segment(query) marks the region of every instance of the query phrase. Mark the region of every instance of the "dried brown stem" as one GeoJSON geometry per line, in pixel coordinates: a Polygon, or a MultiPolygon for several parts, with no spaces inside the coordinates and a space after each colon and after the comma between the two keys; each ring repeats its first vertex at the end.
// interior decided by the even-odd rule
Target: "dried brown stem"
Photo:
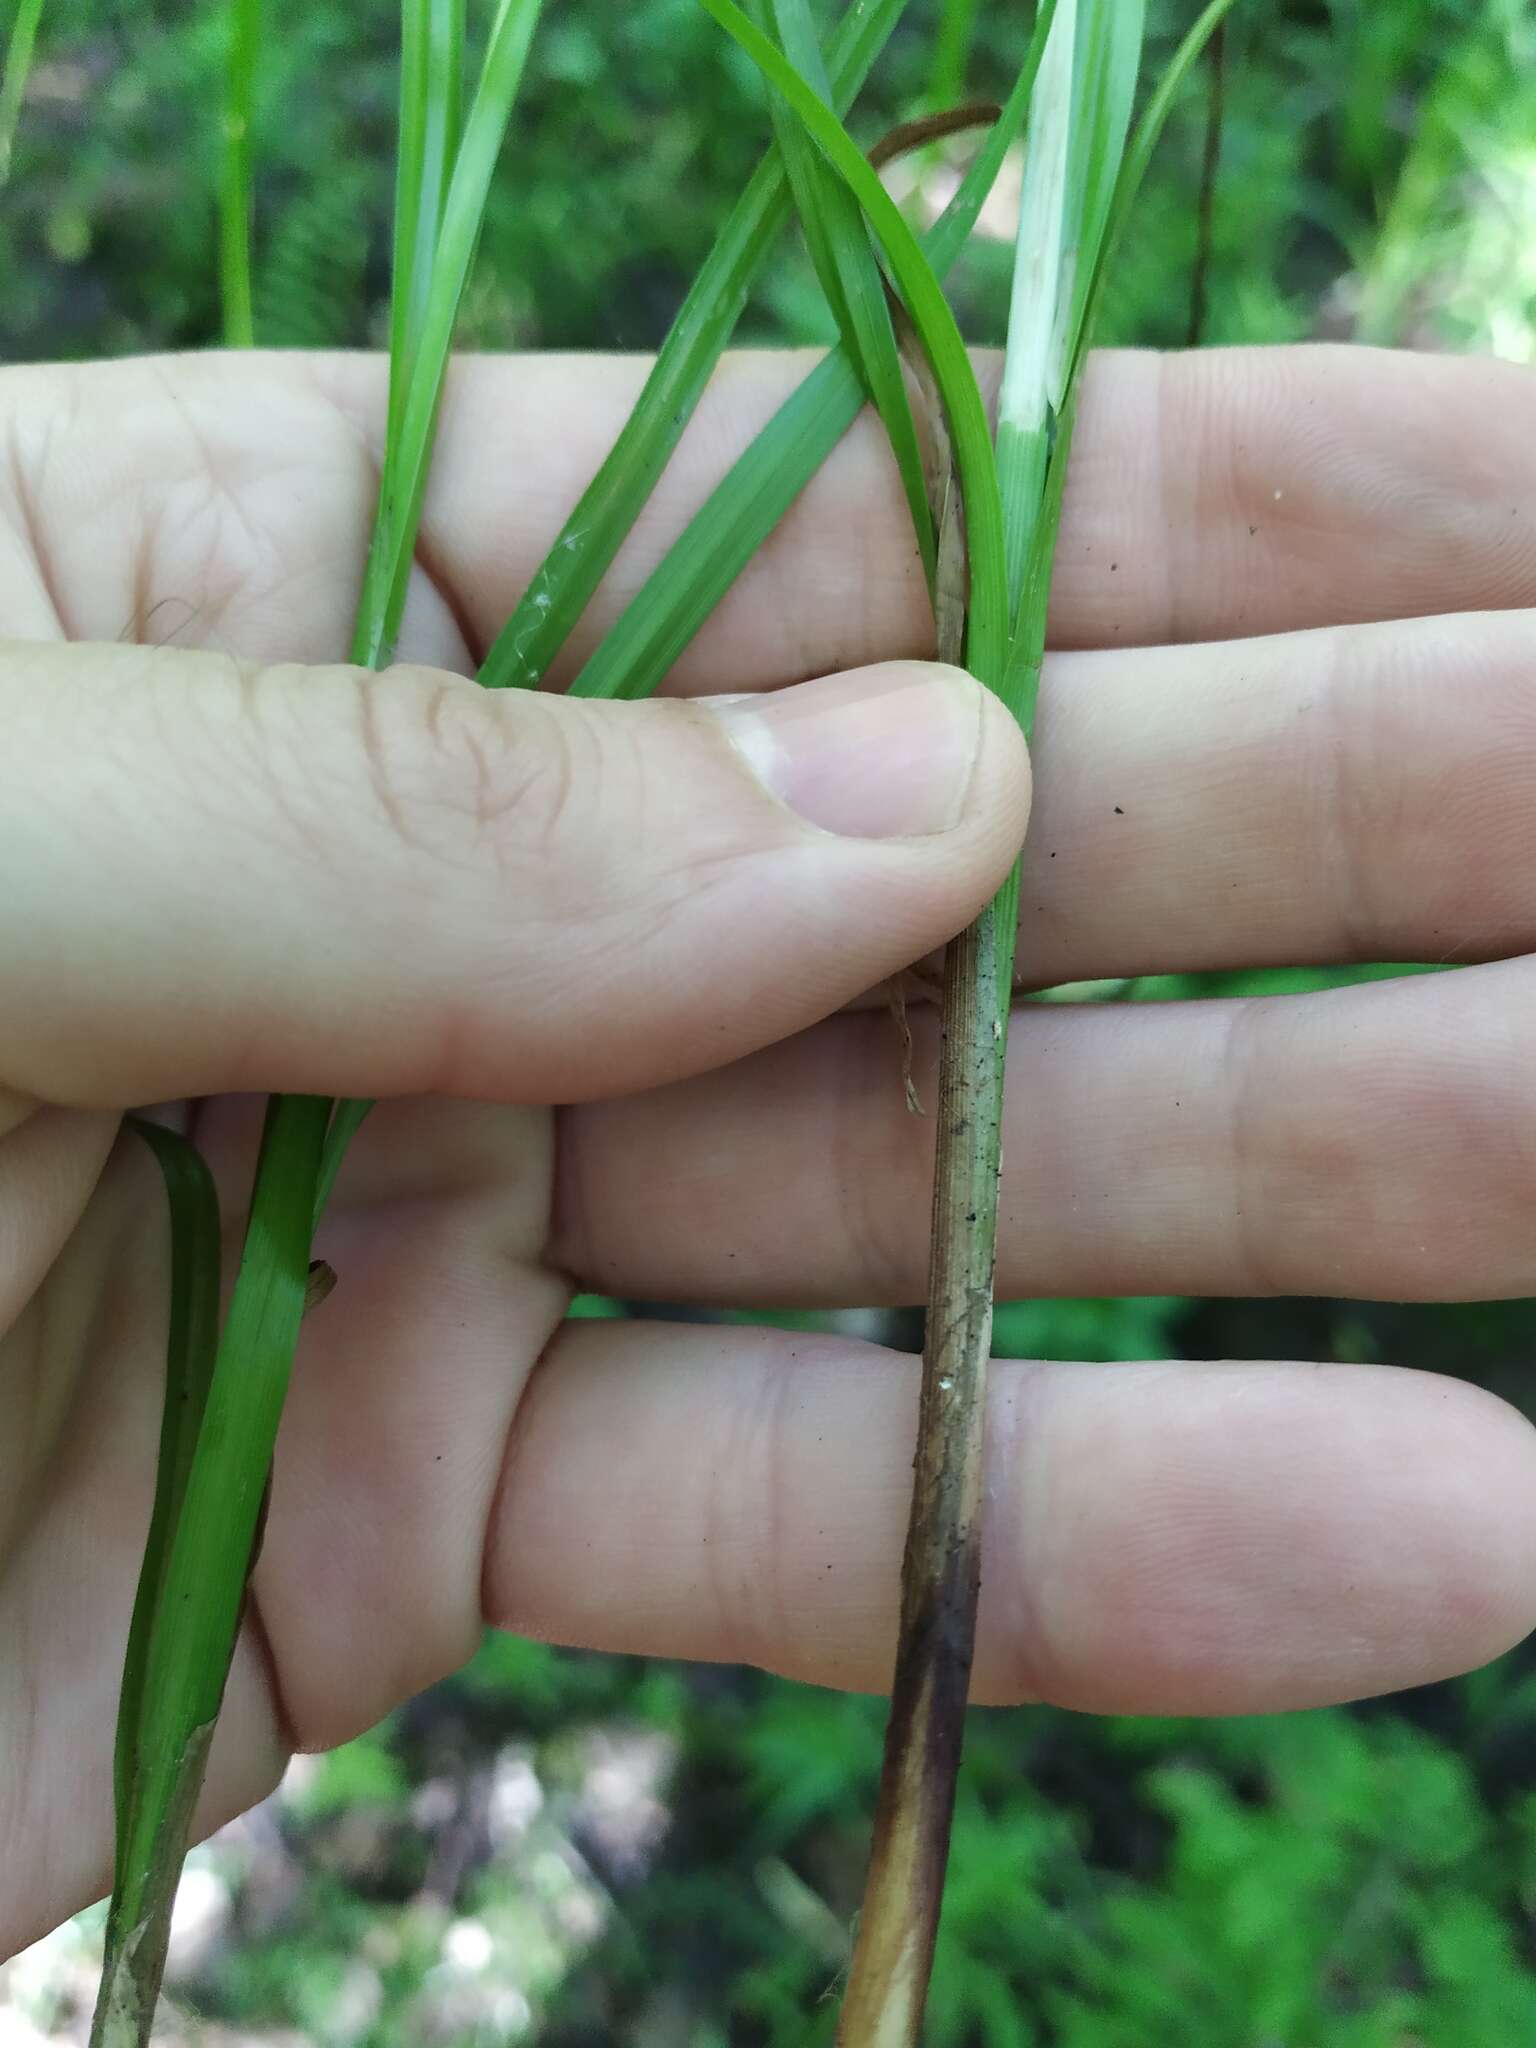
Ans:
{"type": "MultiPolygon", "coordinates": [[[[980,1574],[979,1530],[998,1195],[1004,1048],[1002,1044],[1013,947],[998,944],[1015,917],[1016,886],[1013,882],[946,948],[927,1324],[912,1501],[903,1566],[899,1645],[865,1898],[837,2035],[840,2048],[910,2048],[918,2041],[941,1905],[971,1669],[980,1574]]],[[[917,385],[938,539],[934,600],[938,658],[958,665],[964,651],[968,578],[964,529],[947,428],[920,351],[903,316],[896,326],[917,385]]]]}
{"type": "Polygon", "coordinates": [[[1001,109],[995,102],[973,101],[898,124],[868,151],[869,162],[878,170],[901,156],[935,141],[972,128],[990,126],[1000,117],[1001,109]]]}
{"type": "Polygon", "coordinates": [[[842,2048],[911,2048],[917,2044],[937,1928],[962,1743],[977,1610],[986,1381],[991,1335],[1001,1110],[999,905],[993,903],[946,952],[929,1302],[912,1510],[903,1565],[900,1639],[869,1875],[838,2035],[842,2048]]]}

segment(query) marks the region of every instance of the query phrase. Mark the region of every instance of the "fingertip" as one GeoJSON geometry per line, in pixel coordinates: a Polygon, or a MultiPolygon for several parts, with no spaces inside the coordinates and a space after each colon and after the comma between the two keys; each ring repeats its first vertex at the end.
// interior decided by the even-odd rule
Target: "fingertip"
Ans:
{"type": "Polygon", "coordinates": [[[1014,1368],[1014,1406],[1001,1405],[999,1447],[1010,1468],[1001,1503],[978,1662],[981,1697],[1039,1697],[1091,1712],[1235,1714],[1292,1710],[1395,1691],[1449,1677],[1497,1657],[1536,1623],[1536,1432],[1514,1408],[1474,1386],[1434,1374],[1387,1366],[1230,1363],[1126,1365],[1086,1375],[1076,1367],[1014,1368]]]}
{"type": "Polygon", "coordinates": [[[1414,1381],[1426,1410],[1424,1438],[1428,1452],[1420,1476],[1420,1542],[1437,1563],[1429,1628],[1443,1647],[1444,1675],[1477,1667],[1504,1653],[1536,1627],[1536,1427],[1507,1401],[1477,1385],[1446,1376],[1404,1372],[1395,1376],[1414,1381]]]}
{"type": "Polygon", "coordinates": [[[728,695],[695,700],[723,728],[738,762],[767,794],[803,822],[838,837],[865,840],[929,840],[973,828],[1000,804],[1017,805],[1022,743],[1017,728],[996,697],[964,670],[941,664],[900,659],[845,671],[770,693],[728,695]]]}

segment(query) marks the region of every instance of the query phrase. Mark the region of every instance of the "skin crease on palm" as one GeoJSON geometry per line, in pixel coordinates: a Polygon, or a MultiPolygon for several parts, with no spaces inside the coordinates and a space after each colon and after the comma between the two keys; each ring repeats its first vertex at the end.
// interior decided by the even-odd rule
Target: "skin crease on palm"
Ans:
{"type": "MultiPolygon", "coordinates": [[[[931,1126],[905,1114],[890,1020],[861,997],[954,931],[998,882],[1026,825],[1030,781],[1018,737],[965,679],[927,668],[921,583],[879,430],[861,422],[649,706],[483,696],[467,676],[622,419],[644,366],[596,359],[466,361],[453,375],[402,650],[414,666],[373,681],[339,670],[371,512],[385,379],[372,359],[235,356],[0,375],[0,875],[0,1951],[20,1945],[105,1886],[114,1690],[151,1481],[167,1283],[164,1202],[146,1150],[116,1132],[125,1105],[167,1103],[209,1153],[235,1245],[263,1089],[379,1094],[320,1240],[341,1284],[307,1324],[278,1456],[272,1515],[203,1806],[207,1826],[263,1794],[292,1746],[336,1743],[464,1659],[486,1620],[573,1644],[756,1663],[819,1683],[878,1689],[890,1665],[916,1388],[913,1360],[774,1330],[560,1323],[572,1287],[715,1304],[910,1302],[922,1293],[931,1126]]],[[[1008,1293],[1285,1292],[1435,1299],[1530,1293],[1536,886],[1528,810],[1536,753],[1536,381],[1501,365],[1314,350],[1098,358],[1085,389],[1036,742],[1020,957],[1035,980],[1357,958],[1455,960],[1463,971],[1282,1001],[1019,1012],[1012,1042],[999,1282],[1008,1293]]],[[[1459,1382],[1382,1368],[1151,1363],[1114,1368],[1006,1365],[995,1374],[977,1696],[1150,1712],[1282,1709],[1426,1681],[1493,1656],[1536,1622],[1536,1437],[1515,1412],[1459,1382]]],[[[727,361],[580,637],[578,656],[805,365],[762,355],[727,361]]],[[[933,1065],[932,1018],[916,1017],[920,1079],[933,1065]]]]}

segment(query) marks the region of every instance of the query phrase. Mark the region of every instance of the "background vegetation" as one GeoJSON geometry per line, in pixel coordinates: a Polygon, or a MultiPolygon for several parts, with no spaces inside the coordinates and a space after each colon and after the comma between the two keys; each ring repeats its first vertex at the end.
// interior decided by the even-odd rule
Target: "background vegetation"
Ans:
{"type": "MultiPolygon", "coordinates": [[[[557,2048],[800,2044],[830,2033],[833,1983],[858,1890],[879,1753],[881,1707],[737,1672],[578,1656],[499,1638],[465,1672],[337,1756],[296,1767],[279,1798],[198,1855],[185,1891],[172,1976],[191,2018],[171,2022],[176,2038],[379,2048],[531,2040],[557,2048]]],[[[1226,1724],[1094,1720],[1046,1711],[975,1714],[931,2029],[935,2047],[1492,2048],[1536,2037],[1536,1660],[1524,1650],[1471,1679],[1358,1709],[1226,1724]]],[[[1289,0],[1237,11],[1230,34],[1205,337],[1254,342],[1330,334],[1536,355],[1536,27],[1523,0],[1289,0]]],[[[767,133],[759,89],[692,0],[565,0],[550,11],[488,225],[467,324],[477,346],[645,348],[655,343],[767,133]]],[[[203,345],[217,338],[213,203],[223,10],[190,0],[50,0],[0,219],[0,353],[13,359],[203,345]]],[[[391,0],[272,0],[258,101],[257,338],[274,345],[371,343],[384,337],[396,12],[391,0]]],[[[1525,1304],[1434,1311],[1367,1304],[1140,1301],[1019,1304],[1000,1314],[1001,1349],[1086,1360],[1159,1354],[1381,1358],[1476,1374],[1522,1404],[1533,1323],[1525,1304]]],[[[1176,117],[1110,296],[1107,338],[1176,345],[1186,337],[1205,108],[1197,93],[1176,117]]],[[[89,1917],[0,1974],[0,2042],[77,2038],[100,1927],[89,1917]]],[[[935,91],[934,27],[968,10],[915,0],[859,117],[870,139],[935,91]]],[[[804,254],[788,240],[750,307],[749,340],[829,336],[804,254]]],[[[1001,238],[965,259],[956,294],[970,332],[1000,336],[1008,252],[1001,238]]],[[[1018,6],[980,5],[966,86],[997,93],[1021,42],[1018,6]]],[[[1326,978],[1298,973],[1156,984],[1139,995],[1306,985],[1326,978]]],[[[1194,10],[1167,0],[1152,9],[1155,59],[1194,10]]],[[[937,88],[954,96],[954,42],[937,88]]]]}

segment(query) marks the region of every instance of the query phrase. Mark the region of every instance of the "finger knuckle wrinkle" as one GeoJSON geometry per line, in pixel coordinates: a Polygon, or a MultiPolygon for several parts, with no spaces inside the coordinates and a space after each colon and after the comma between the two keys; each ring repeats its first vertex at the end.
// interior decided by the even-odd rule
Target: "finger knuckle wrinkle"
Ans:
{"type": "Polygon", "coordinates": [[[1228,1014],[1221,1052],[1221,1068],[1228,1109],[1230,1259],[1237,1287],[1260,1297],[1286,1293],[1288,1273],[1283,1247],[1272,1228],[1277,1181],[1285,1140],[1276,1127],[1277,1112],[1266,1082],[1263,1036],[1267,1013],[1256,998],[1235,1002],[1228,1014]]]}
{"type": "Polygon", "coordinates": [[[379,817],[406,850],[465,867],[505,866],[559,837],[577,779],[571,747],[560,723],[532,699],[518,702],[516,713],[463,679],[435,676],[406,685],[401,678],[360,677],[358,733],[364,767],[379,817]]]}

